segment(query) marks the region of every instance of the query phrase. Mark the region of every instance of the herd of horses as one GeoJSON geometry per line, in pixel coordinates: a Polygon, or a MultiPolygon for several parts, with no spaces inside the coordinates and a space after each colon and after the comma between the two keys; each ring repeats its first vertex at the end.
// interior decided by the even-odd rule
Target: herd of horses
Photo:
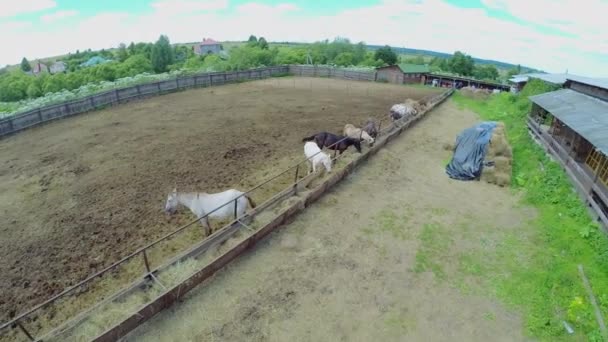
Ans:
{"type": "MultiPolygon", "coordinates": [[[[196,193],[178,193],[176,188],[167,197],[164,209],[168,215],[174,214],[180,204],[188,208],[205,227],[205,233],[208,237],[212,231],[210,223],[210,219],[224,220],[233,217],[240,217],[246,212],[248,205],[253,209],[257,204],[244,192],[235,189],[231,189],[218,193],[211,194],[202,192],[196,193]]],[[[308,174],[316,172],[317,168],[323,166],[327,172],[331,172],[332,160],[328,154],[322,151],[323,148],[336,151],[342,154],[352,145],[358,153],[362,152],[361,144],[365,143],[372,146],[379,133],[377,121],[370,118],[361,129],[351,124],[346,124],[341,135],[323,131],[301,139],[304,144],[304,153],[309,164],[308,174]]]]}

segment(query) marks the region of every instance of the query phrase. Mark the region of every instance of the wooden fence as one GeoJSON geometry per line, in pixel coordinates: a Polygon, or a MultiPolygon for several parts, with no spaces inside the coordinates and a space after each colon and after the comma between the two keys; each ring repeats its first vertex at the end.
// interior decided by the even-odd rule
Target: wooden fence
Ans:
{"type": "Polygon", "coordinates": [[[50,121],[75,115],[141,98],[149,97],[195,87],[205,87],[250,80],[255,80],[287,74],[289,70],[289,66],[279,66],[239,71],[206,73],[180,77],[174,79],[137,85],[125,88],[112,90],[89,96],[79,99],[35,109],[0,120],[0,137],[15,133],[50,121]]]}
{"type": "Polygon", "coordinates": [[[357,71],[323,66],[303,65],[289,65],[289,73],[295,76],[312,77],[324,77],[344,79],[348,80],[371,81],[376,81],[376,71],[357,71]]]}
{"type": "Polygon", "coordinates": [[[240,71],[205,73],[188,76],[178,77],[174,79],[142,84],[103,92],[67,102],[42,107],[8,117],[0,120],[0,138],[47,122],[134,100],[168,93],[189,88],[213,86],[290,74],[295,76],[336,78],[349,80],[376,81],[376,71],[355,71],[322,66],[298,65],[267,67],[240,71]]]}

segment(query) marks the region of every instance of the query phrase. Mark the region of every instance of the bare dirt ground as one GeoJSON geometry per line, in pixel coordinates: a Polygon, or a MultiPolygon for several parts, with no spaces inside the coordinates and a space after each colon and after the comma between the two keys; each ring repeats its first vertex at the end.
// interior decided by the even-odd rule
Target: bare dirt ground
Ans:
{"type": "Polygon", "coordinates": [[[506,189],[483,183],[453,181],[446,176],[444,168],[450,154],[440,147],[455,138],[457,133],[477,121],[475,114],[458,109],[449,101],[436,109],[425,119],[388,145],[330,193],[252,251],[238,259],[208,282],[191,292],[184,301],[163,312],[124,339],[132,341],[524,341],[522,324],[519,314],[495,301],[484,290],[484,279],[480,271],[485,261],[478,256],[490,253],[511,234],[524,234],[525,223],[535,212],[517,205],[517,198],[506,189]]]}
{"type": "MultiPolygon", "coordinates": [[[[345,123],[361,124],[368,116],[384,117],[392,104],[407,97],[420,98],[431,93],[428,89],[326,79],[282,78],[187,91],[157,97],[55,122],[0,141],[0,266],[0,322],[5,320],[47,298],[190,220],[191,216],[185,213],[169,222],[161,210],[168,192],[175,186],[181,191],[218,191],[233,187],[245,190],[292,161],[303,158],[301,138],[321,130],[340,132],[345,123]]],[[[275,184],[252,196],[259,202],[277,189],[275,184]]]]}

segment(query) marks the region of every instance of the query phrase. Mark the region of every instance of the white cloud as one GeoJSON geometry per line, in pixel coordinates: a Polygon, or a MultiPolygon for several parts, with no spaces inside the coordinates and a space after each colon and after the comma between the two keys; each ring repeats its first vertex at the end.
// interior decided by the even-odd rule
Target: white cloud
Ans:
{"type": "Polygon", "coordinates": [[[2,0],[0,3],[0,18],[7,17],[12,17],[21,14],[40,11],[50,9],[56,7],[56,2],[53,0],[2,0]]]}
{"type": "Polygon", "coordinates": [[[158,0],[150,4],[156,11],[165,15],[186,14],[194,14],[198,12],[215,11],[228,8],[229,3],[228,0],[158,0]]]}
{"type": "MultiPolygon", "coordinates": [[[[566,68],[572,73],[608,77],[608,70],[604,67],[608,59],[608,35],[601,36],[603,25],[587,23],[575,30],[577,37],[566,37],[535,30],[529,26],[489,17],[483,9],[460,8],[437,0],[386,0],[376,5],[346,10],[330,15],[314,16],[300,10],[296,5],[288,3],[270,5],[252,2],[226,10],[227,0],[204,1],[180,0],[172,10],[167,10],[168,2],[159,0],[154,3],[154,11],[141,15],[125,13],[106,13],[81,21],[77,27],[63,28],[54,31],[46,29],[11,28],[3,38],[9,40],[0,53],[0,63],[16,63],[25,55],[30,59],[90,48],[95,49],[113,47],[122,42],[156,40],[160,34],[167,34],[173,42],[195,42],[204,37],[211,37],[217,40],[244,40],[251,34],[265,37],[270,41],[313,41],[340,36],[373,44],[384,44],[447,52],[461,50],[480,58],[493,59],[535,67],[554,72],[564,72],[566,68]],[[38,43],[23,45],[22,41],[34,41],[38,43]]],[[[562,16],[543,17],[542,25],[575,25],[562,16]]],[[[493,0],[493,6],[515,6],[499,0],[493,0]]],[[[508,7],[510,11],[520,11],[512,7],[508,7]]]]}
{"type": "Polygon", "coordinates": [[[62,11],[57,11],[52,13],[41,16],[41,21],[47,24],[78,15],[79,12],[75,10],[60,10],[62,11]]]}

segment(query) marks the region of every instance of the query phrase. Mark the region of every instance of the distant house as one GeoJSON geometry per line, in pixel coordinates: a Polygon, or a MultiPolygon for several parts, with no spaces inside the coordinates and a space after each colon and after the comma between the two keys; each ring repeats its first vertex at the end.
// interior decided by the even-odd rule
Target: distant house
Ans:
{"type": "Polygon", "coordinates": [[[47,72],[49,71],[48,66],[44,64],[39,61],[37,61],[32,69],[32,73],[36,75],[41,73],[43,72],[47,72]]]}
{"type": "Polygon", "coordinates": [[[398,64],[377,68],[377,80],[400,84],[411,84],[415,83],[424,84],[430,72],[428,65],[407,64],[403,63],[402,64],[398,64]]]}
{"type": "Polygon", "coordinates": [[[89,59],[89,60],[79,65],[82,67],[88,67],[104,63],[108,62],[111,60],[107,60],[102,57],[98,56],[94,56],[89,59]]]}
{"type": "Polygon", "coordinates": [[[218,54],[222,51],[222,47],[220,43],[210,38],[204,38],[202,42],[198,43],[193,46],[193,52],[198,55],[214,54],[218,54]]]}
{"type": "Polygon", "coordinates": [[[67,69],[67,65],[65,62],[61,61],[57,61],[50,66],[50,73],[53,74],[61,73],[66,71],[67,69]]]}

